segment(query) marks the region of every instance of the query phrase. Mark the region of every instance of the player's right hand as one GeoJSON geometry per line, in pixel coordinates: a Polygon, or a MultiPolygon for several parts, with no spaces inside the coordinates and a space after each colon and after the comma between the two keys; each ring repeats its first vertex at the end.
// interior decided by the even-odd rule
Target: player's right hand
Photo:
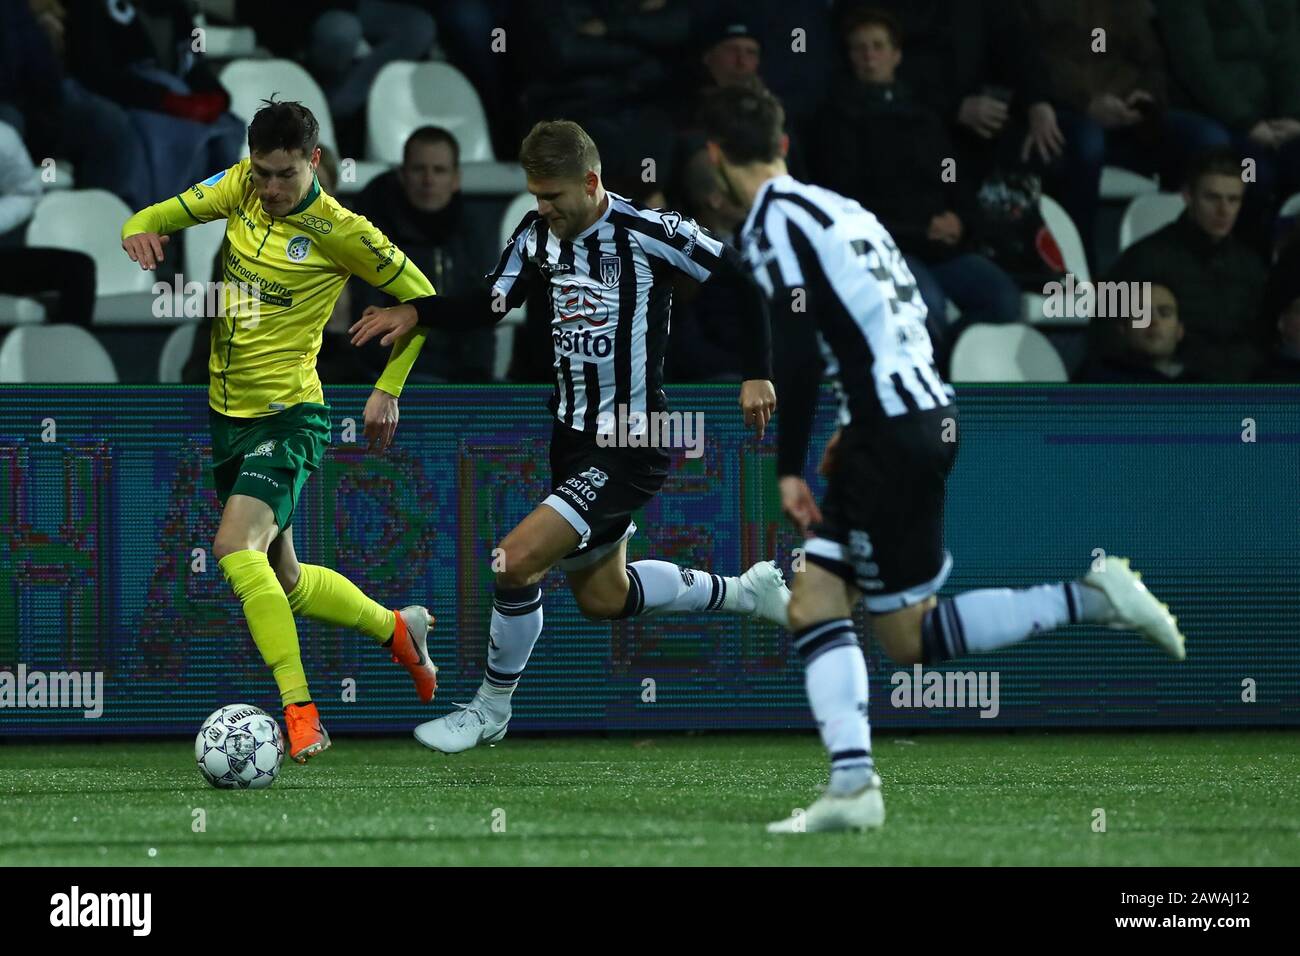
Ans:
{"type": "Polygon", "coordinates": [[[802,534],[807,535],[811,526],[822,522],[822,515],[807,483],[800,477],[789,475],[779,478],[779,486],[781,497],[782,510],[802,534]]]}
{"type": "Polygon", "coordinates": [[[170,236],[157,233],[140,233],[128,237],[122,240],[122,246],[131,260],[138,263],[143,270],[152,270],[165,258],[163,248],[170,240],[170,236]]]}

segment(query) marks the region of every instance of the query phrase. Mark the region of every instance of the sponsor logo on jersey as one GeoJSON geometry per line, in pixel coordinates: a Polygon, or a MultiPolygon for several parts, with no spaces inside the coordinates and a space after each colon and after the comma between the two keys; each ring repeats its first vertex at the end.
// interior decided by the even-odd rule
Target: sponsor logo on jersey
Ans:
{"type": "Polygon", "coordinates": [[[289,259],[299,262],[305,259],[309,254],[311,241],[309,237],[299,234],[291,238],[286,245],[286,253],[289,259]]]}
{"type": "Polygon", "coordinates": [[[297,217],[301,224],[309,228],[322,234],[327,234],[331,232],[333,224],[331,221],[317,216],[305,214],[297,217]]]}
{"type": "Polygon", "coordinates": [[[392,264],[394,258],[392,246],[385,250],[380,249],[372,243],[369,237],[363,235],[360,240],[362,244],[380,260],[376,268],[376,272],[381,272],[387,267],[392,264]]]}
{"type": "Polygon", "coordinates": [[[223,179],[226,174],[226,170],[221,170],[202,181],[199,185],[206,186],[214,186],[223,179]]]}
{"type": "Polygon", "coordinates": [[[601,278],[605,285],[611,288],[617,285],[621,274],[621,260],[616,256],[602,256],[599,263],[601,278]]]}
{"type": "Polygon", "coordinates": [[[574,321],[583,321],[595,326],[603,326],[609,319],[609,307],[604,301],[604,292],[600,287],[575,277],[552,285],[554,312],[557,323],[561,324],[574,321]]]}

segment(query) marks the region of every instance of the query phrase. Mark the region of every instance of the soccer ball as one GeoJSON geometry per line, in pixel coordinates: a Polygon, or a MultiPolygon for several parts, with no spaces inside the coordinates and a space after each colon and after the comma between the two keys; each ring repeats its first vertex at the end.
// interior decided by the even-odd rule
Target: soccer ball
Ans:
{"type": "Polygon", "coordinates": [[[271,786],[278,774],[284,753],[283,739],[278,723],[259,708],[244,704],[226,705],[212,713],[204,722],[195,740],[195,757],[199,771],[209,784],[220,789],[261,789],[271,786]]]}

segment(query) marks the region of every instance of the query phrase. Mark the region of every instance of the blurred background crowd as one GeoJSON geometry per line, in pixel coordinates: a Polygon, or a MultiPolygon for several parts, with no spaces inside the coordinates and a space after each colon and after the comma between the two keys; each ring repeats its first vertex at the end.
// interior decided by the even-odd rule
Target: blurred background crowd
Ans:
{"type": "MultiPolygon", "coordinates": [[[[596,139],[608,189],[646,205],[674,207],[729,241],[745,217],[709,165],[694,109],[713,86],[763,83],[781,98],[787,113],[790,173],[858,200],[889,228],[917,279],[940,366],[954,379],[1119,382],[1300,382],[1300,0],[747,0],[741,4],[651,0],[0,0],[0,345],[0,381],[38,378],[37,327],[75,325],[104,349],[99,374],[123,381],[206,381],[207,335],[202,315],[160,315],[153,281],[211,280],[221,232],[188,230],[143,286],[117,245],[126,214],[179,192],[246,154],[245,127],[262,96],[302,100],[322,116],[322,188],[374,222],[446,293],[479,284],[529,203],[515,158],[521,136],[540,118],[573,118],[596,139]],[[1064,303],[1048,291],[1090,282],[1142,284],[1145,321],[1103,294],[1064,303]]],[[[544,297],[499,329],[440,336],[425,347],[411,382],[551,381],[551,345],[544,297]]],[[[725,291],[685,283],[675,291],[668,382],[737,381],[740,319],[725,291]]],[[[353,279],[325,330],[319,367],[325,384],[374,384],[387,350],[347,346],[345,328],[382,295],[353,279]]]]}

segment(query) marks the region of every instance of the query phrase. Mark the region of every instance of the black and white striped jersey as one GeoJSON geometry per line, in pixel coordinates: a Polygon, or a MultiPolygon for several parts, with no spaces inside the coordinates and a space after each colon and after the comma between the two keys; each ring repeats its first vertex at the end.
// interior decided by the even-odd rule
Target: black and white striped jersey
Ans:
{"type": "MultiPolygon", "coordinates": [[[[808,390],[823,369],[833,380],[840,398],[840,425],[883,417],[897,418],[954,404],[955,392],[940,376],[934,364],[932,344],[925,327],[926,309],[913,277],[895,243],[876,217],[855,201],[783,174],[762,184],[740,233],[742,252],[757,281],[770,298],[776,358],[778,401],[788,410],[786,390],[808,390]],[[788,367],[807,351],[813,358],[796,369],[788,367]],[[797,346],[799,338],[817,344],[804,352],[797,346]]],[[[789,460],[779,466],[784,473],[801,473],[804,448],[798,448],[798,466],[789,460]]],[[[782,416],[782,434],[791,416],[782,416]]]]}
{"type": "MultiPolygon", "coordinates": [[[[678,212],[646,208],[608,191],[608,207],[597,221],[571,241],[558,238],[537,211],[530,211],[518,226],[489,279],[495,299],[516,305],[525,298],[518,286],[539,281],[546,287],[554,354],[555,386],[550,408],[557,418],[572,429],[592,433],[616,430],[617,415],[629,419],[628,434],[636,431],[642,415],[667,409],[661,382],[670,322],[673,270],[703,282],[724,267],[724,245],[678,212]]],[[[743,267],[734,250],[727,250],[732,260],[729,270],[743,276],[743,267]]]]}

